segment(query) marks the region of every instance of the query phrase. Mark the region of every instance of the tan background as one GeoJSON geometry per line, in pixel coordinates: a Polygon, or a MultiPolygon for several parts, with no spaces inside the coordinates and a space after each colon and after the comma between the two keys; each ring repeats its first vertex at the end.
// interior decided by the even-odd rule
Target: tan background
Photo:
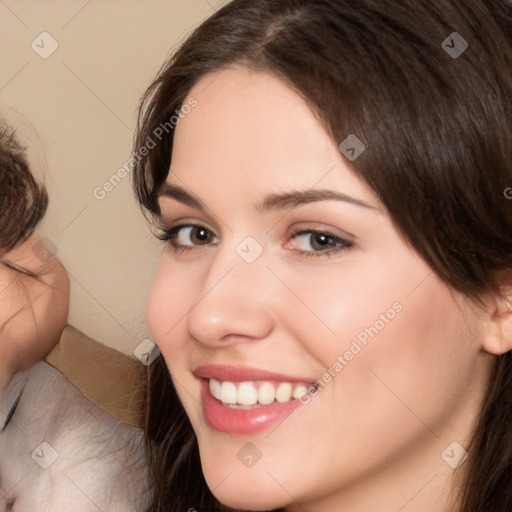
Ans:
{"type": "Polygon", "coordinates": [[[18,111],[32,123],[37,133],[47,161],[46,182],[50,196],[50,206],[41,231],[57,249],[57,253],[69,272],[71,283],[71,303],[69,323],[91,337],[126,353],[131,353],[148,335],[144,319],[144,306],[161,245],[151,235],[134,199],[130,178],[126,178],[101,200],[94,198],[93,190],[109,179],[126,161],[130,155],[137,102],[168,54],[201,21],[223,4],[220,0],[116,1],[99,0],[65,1],[26,1],[0,0],[0,102],[18,111]],[[58,42],[58,49],[45,60],[30,47],[34,39],[43,52],[49,50],[51,41],[39,36],[46,31],[58,42]]]}

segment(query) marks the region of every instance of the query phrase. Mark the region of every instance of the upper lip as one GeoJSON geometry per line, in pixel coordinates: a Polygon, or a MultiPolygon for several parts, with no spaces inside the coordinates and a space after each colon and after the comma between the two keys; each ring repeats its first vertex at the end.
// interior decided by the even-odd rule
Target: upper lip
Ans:
{"type": "Polygon", "coordinates": [[[197,376],[203,378],[212,378],[219,381],[239,382],[250,381],[267,381],[271,380],[289,382],[313,383],[314,380],[295,377],[252,367],[229,365],[218,365],[210,364],[196,367],[192,372],[197,376]]]}

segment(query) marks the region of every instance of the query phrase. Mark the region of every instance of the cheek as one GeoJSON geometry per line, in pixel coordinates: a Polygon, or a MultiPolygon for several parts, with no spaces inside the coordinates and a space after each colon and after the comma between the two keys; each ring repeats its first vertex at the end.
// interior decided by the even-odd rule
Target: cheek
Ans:
{"type": "Polygon", "coordinates": [[[372,345],[365,355],[364,366],[367,371],[375,408],[385,414],[386,407],[394,407],[404,419],[410,427],[410,432],[421,428],[435,432],[439,432],[465,400],[478,359],[478,342],[472,329],[465,322],[449,291],[441,284],[429,283],[418,293],[403,298],[403,312],[370,342],[372,345]]]}
{"type": "Polygon", "coordinates": [[[172,329],[175,309],[179,305],[175,291],[176,285],[166,267],[164,260],[164,256],[162,256],[155,273],[153,279],[148,300],[146,306],[146,322],[152,339],[156,343],[163,354],[168,350],[170,346],[168,334],[172,333],[172,329]]]}
{"type": "MultiPolygon", "coordinates": [[[[166,361],[171,362],[177,361],[184,356],[187,340],[184,334],[187,314],[197,300],[198,294],[194,283],[198,281],[197,272],[189,272],[185,266],[179,266],[168,260],[164,254],[158,266],[154,276],[146,308],[146,322],[152,338],[161,351],[166,361]]],[[[170,370],[173,366],[169,365],[170,370]]]]}
{"type": "MultiPolygon", "coordinates": [[[[175,388],[184,406],[186,406],[188,394],[181,396],[181,391],[184,386],[192,392],[194,383],[190,381],[190,376],[186,376],[185,361],[187,350],[187,338],[184,334],[186,312],[190,307],[189,287],[184,285],[186,281],[183,272],[173,272],[172,267],[163,258],[155,273],[146,308],[146,322],[152,339],[160,350],[173,380],[175,388]]],[[[189,417],[193,411],[188,410],[189,417]]]]}
{"type": "Polygon", "coordinates": [[[161,261],[159,264],[154,276],[146,308],[146,321],[152,338],[161,350],[165,358],[165,353],[174,348],[171,341],[175,340],[173,333],[179,325],[179,316],[184,302],[182,292],[178,293],[177,290],[181,290],[185,291],[173,277],[173,273],[169,271],[168,266],[165,261],[161,261]]]}
{"type": "MultiPolygon", "coordinates": [[[[414,281],[415,276],[404,276],[402,284],[389,281],[388,276],[392,270],[383,268],[382,262],[371,263],[357,258],[347,258],[346,263],[301,269],[282,267],[275,270],[283,281],[290,287],[289,291],[283,290],[279,318],[286,323],[286,328],[294,333],[294,338],[299,341],[308,352],[314,354],[326,369],[337,360],[337,356],[351,350],[356,353],[359,349],[353,343],[356,339],[363,350],[377,331],[382,339],[381,334],[402,315],[404,297],[410,289],[408,282],[414,281]]],[[[353,355],[346,354],[351,360],[353,355]]]]}
{"type": "Polygon", "coordinates": [[[449,288],[436,277],[424,263],[416,257],[404,267],[400,258],[390,258],[388,267],[381,261],[365,265],[364,270],[348,262],[346,267],[337,273],[328,268],[314,273],[304,272],[300,280],[283,275],[283,282],[294,282],[295,297],[290,296],[281,310],[281,316],[302,346],[316,361],[321,369],[320,384],[343,411],[359,411],[357,416],[344,420],[344,425],[357,429],[368,428],[370,434],[375,421],[374,414],[387,415],[391,410],[406,420],[403,427],[413,430],[424,427],[409,410],[413,410],[434,425],[454,410],[456,401],[467,386],[478,351],[473,332],[464,320],[449,288]]]}
{"type": "Polygon", "coordinates": [[[170,305],[168,303],[168,292],[167,287],[164,286],[159,275],[159,270],[157,270],[151,288],[149,297],[146,306],[146,320],[148,328],[153,340],[158,344],[161,351],[162,349],[161,344],[165,337],[166,330],[170,328],[169,318],[168,314],[170,305]]]}

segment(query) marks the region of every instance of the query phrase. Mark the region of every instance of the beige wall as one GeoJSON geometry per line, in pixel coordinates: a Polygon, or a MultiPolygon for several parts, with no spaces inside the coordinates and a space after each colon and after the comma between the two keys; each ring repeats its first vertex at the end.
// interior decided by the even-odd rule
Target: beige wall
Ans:
{"type": "Polygon", "coordinates": [[[160,250],[160,242],[153,240],[132,195],[130,178],[126,178],[101,200],[94,198],[93,191],[111,177],[130,155],[137,101],[169,52],[203,19],[221,5],[220,0],[114,1],[22,1],[6,0],[0,3],[0,102],[19,111],[33,124],[42,142],[47,162],[46,181],[50,196],[50,207],[42,227],[43,233],[55,246],[71,277],[71,305],[69,323],[91,337],[129,354],[148,334],[144,319],[144,307],[151,279],[160,250]],[[58,45],[57,50],[44,60],[31,46],[33,40],[37,51],[45,56],[55,44],[48,36],[38,36],[44,32],[48,32],[58,45]]]}

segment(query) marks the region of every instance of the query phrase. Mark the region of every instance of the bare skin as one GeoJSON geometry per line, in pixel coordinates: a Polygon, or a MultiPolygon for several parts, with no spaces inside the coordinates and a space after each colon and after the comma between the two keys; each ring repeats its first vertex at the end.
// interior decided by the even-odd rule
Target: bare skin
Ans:
{"type": "Polygon", "coordinates": [[[65,270],[57,257],[40,251],[44,249],[40,237],[34,236],[3,256],[4,260],[35,273],[38,277],[34,278],[1,264],[0,269],[0,299],[2,306],[0,313],[0,389],[4,389],[16,373],[29,368],[46,356],[58,341],[67,320],[69,305],[69,280],[65,270]]]}

